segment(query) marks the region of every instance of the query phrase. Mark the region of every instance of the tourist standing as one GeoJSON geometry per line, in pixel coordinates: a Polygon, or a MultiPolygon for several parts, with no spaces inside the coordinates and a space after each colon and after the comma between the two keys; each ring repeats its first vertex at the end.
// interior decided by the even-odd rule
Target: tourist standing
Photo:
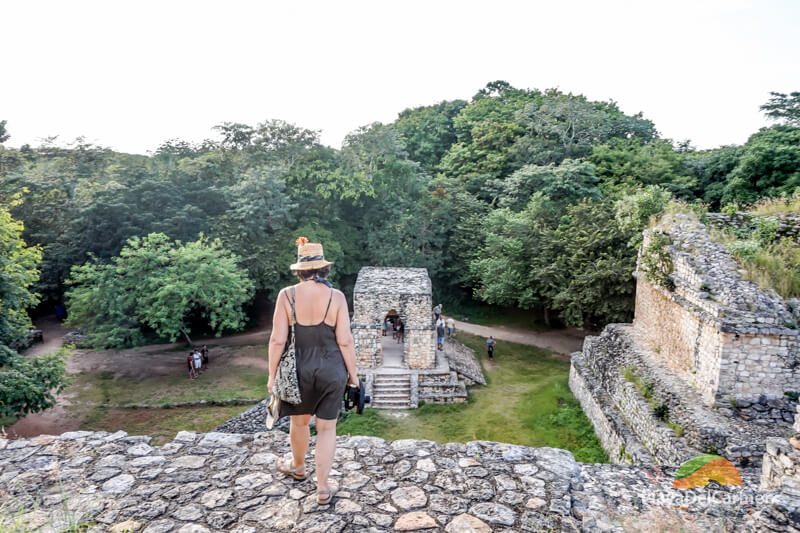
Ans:
{"type": "Polygon", "coordinates": [[[382,330],[383,336],[386,336],[387,335],[387,331],[389,327],[389,321],[388,316],[383,322],[382,326],[382,330]]]}
{"type": "Polygon", "coordinates": [[[405,324],[402,320],[398,320],[397,342],[398,343],[402,343],[404,339],[405,324]]]}
{"type": "Polygon", "coordinates": [[[442,304],[440,303],[433,308],[434,318],[434,323],[438,322],[442,312],[442,304]]]}
{"type": "Polygon", "coordinates": [[[193,352],[190,351],[187,357],[187,362],[189,379],[193,379],[196,377],[195,372],[193,358],[193,352]]]}
{"type": "Polygon", "coordinates": [[[439,350],[443,350],[443,345],[444,345],[446,325],[444,319],[440,316],[436,323],[437,343],[437,347],[439,350]]]}
{"type": "Polygon", "coordinates": [[[209,350],[206,344],[201,349],[201,355],[202,365],[207,367],[209,364],[209,350]]]}
{"type": "Polygon", "coordinates": [[[331,503],[336,488],[328,483],[335,453],[336,441],[336,425],[346,385],[359,386],[354,347],[347,302],[341,291],[333,289],[327,279],[332,263],[324,259],[323,248],[320,243],[309,243],[305,236],[297,239],[297,262],[289,267],[298,278],[299,282],[280,291],[275,306],[272,331],[269,343],[269,365],[268,390],[273,392],[277,368],[290,333],[290,324],[294,324],[297,374],[301,403],[295,405],[282,401],[277,406],[276,418],[290,415],[290,440],[292,455],[292,461],[277,460],[276,467],[278,471],[300,482],[307,477],[305,461],[310,438],[309,422],[312,415],[316,417],[316,460],[317,502],[320,506],[331,503]]]}
{"type": "Polygon", "coordinates": [[[492,336],[490,336],[486,341],[487,350],[488,358],[492,360],[493,360],[493,358],[494,348],[496,343],[492,336]]]}
{"type": "Polygon", "coordinates": [[[455,322],[452,316],[447,318],[446,322],[447,326],[447,336],[449,337],[453,336],[453,335],[455,331],[455,322]]]}
{"type": "Polygon", "coordinates": [[[192,354],[193,361],[195,370],[196,376],[200,374],[202,366],[202,361],[201,356],[199,351],[195,350],[194,350],[192,354]]]}

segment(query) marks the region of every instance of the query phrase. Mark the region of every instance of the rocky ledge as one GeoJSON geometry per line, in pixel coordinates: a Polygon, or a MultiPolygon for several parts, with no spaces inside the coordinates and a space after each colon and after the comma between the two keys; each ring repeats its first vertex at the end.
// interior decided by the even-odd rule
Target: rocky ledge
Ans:
{"type": "Polygon", "coordinates": [[[148,437],[129,436],[125,433],[77,432],[11,441],[0,439],[0,503],[0,527],[22,523],[28,531],[59,531],[82,524],[89,531],[183,532],[229,531],[242,532],[443,531],[447,532],[528,531],[614,531],[651,529],[654,524],[665,530],[743,530],[750,514],[772,496],[758,489],[758,480],[745,473],[745,486],[683,490],[670,488],[675,469],[579,464],[568,451],[549,448],[535,448],[481,441],[442,445],[420,440],[387,441],[368,437],[340,437],[332,477],[340,488],[331,505],[317,506],[313,476],[299,483],[275,472],[275,459],[288,455],[288,437],[283,433],[234,434],[181,432],[164,447],[150,446],[148,437]]]}

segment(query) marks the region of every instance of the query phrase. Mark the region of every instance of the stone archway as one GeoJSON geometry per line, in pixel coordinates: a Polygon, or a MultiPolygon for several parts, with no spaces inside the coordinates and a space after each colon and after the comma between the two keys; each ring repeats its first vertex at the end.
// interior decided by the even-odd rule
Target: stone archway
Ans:
{"type": "Polygon", "coordinates": [[[362,369],[378,368],[383,366],[383,323],[391,310],[395,311],[405,324],[402,354],[398,367],[405,369],[426,369],[436,367],[436,357],[431,316],[431,284],[426,270],[421,268],[378,267],[364,267],[360,270],[354,289],[354,314],[351,323],[356,346],[357,365],[362,369]]]}
{"type": "Polygon", "coordinates": [[[399,321],[405,324],[406,318],[403,313],[398,312],[395,308],[391,308],[384,316],[384,321],[389,320],[387,328],[386,335],[382,335],[380,338],[379,348],[381,352],[380,358],[382,368],[400,368],[407,369],[406,357],[407,351],[407,343],[405,335],[400,339],[397,338],[398,333],[394,328],[399,321]]]}

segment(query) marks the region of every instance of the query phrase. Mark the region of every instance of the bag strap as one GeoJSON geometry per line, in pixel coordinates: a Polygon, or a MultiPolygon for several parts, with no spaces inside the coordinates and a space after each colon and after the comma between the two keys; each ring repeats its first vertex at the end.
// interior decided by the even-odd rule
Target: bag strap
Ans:
{"type": "Polygon", "coordinates": [[[290,289],[290,298],[289,300],[291,308],[292,315],[291,320],[291,324],[292,328],[296,322],[295,301],[295,288],[293,285],[290,289]]]}

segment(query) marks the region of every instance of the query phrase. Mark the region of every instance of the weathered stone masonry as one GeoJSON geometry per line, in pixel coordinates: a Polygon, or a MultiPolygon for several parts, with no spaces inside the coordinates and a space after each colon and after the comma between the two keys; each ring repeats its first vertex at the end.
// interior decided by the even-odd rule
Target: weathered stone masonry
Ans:
{"type": "Polygon", "coordinates": [[[717,453],[738,464],[747,484],[755,485],[760,477],[762,504],[736,530],[800,532],[800,411],[794,398],[800,385],[797,318],[800,302],[785,302],[772,291],[766,291],[743,279],[733,258],[710,237],[704,226],[686,214],[666,219],[645,234],[636,275],[636,306],[634,324],[609,324],[599,336],[586,338],[582,352],[573,353],[569,384],[614,463],[677,465],[700,453],[717,453]],[[644,253],[664,253],[671,271],[666,282],[656,283],[642,269],[644,253]],[[652,241],[668,243],[660,252],[649,245],[652,241]],[[662,234],[658,241],[652,239],[656,232],[662,234]]]}
{"type": "Polygon", "coordinates": [[[720,454],[737,464],[752,486],[761,478],[762,490],[769,492],[765,505],[751,515],[741,527],[761,531],[800,531],[800,439],[786,440],[794,432],[800,433],[800,414],[795,421],[800,374],[800,356],[798,348],[797,302],[784,302],[777,294],[744,280],[734,259],[718,244],[711,240],[705,227],[689,215],[674,215],[646,232],[636,275],[637,286],[634,324],[610,324],[600,335],[586,338],[582,352],[573,354],[569,385],[590,419],[601,442],[613,461],[620,463],[677,465],[700,453],[720,454]],[[667,280],[656,282],[643,270],[643,254],[658,254],[659,264],[670,266],[667,280]],[[654,250],[653,242],[665,243],[662,250],[654,250]]]}
{"type": "Polygon", "coordinates": [[[655,353],[658,361],[680,375],[700,392],[707,405],[718,406],[740,400],[752,402],[764,396],[770,399],[783,399],[785,392],[796,391],[800,377],[800,351],[797,325],[786,303],[773,291],[764,290],[743,278],[735,261],[723,247],[711,240],[704,226],[687,217],[680,217],[646,232],[643,250],[647,248],[653,230],[667,233],[672,243],[669,250],[674,268],[671,277],[675,286],[673,291],[649,282],[641,272],[637,273],[636,311],[634,325],[655,353]]]}
{"type": "Polygon", "coordinates": [[[703,530],[744,531],[757,492],[749,486],[727,490],[714,500],[696,498],[708,489],[694,489],[688,492],[669,488],[674,469],[578,464],[569,452],[550,448],[533,448],[482,441],[442,445],[420,440],[387,441],[368,437],[339,438],[331,476],[340,489],[331,505],[317,506],[313,476],[299,483],[275,472],[275,459],[289,456],[288,436],[279,432],[248,435],[180,432],[173,441],[161,447],[151,446],[148,437],[131,437],[124,433],[78,432],[14,441],[0,440],[0,501],[31,531],[60,531],[69,524],[91,524],[88,532],[189,533],[228,531],[239,533],[275,532],[320,533],[410,531],[462,532],[623,531],[645,531],[654,523],[679,525],[685,521],[703,530]],[[671,497],[695,496],[683,509],[673,508],[671,497]]]}
{"type": "Polygon", "coordinates": [[[379,368],[383,362],[381,352],[381,326],[389,310],[395,310],[405,324],[404,361],[409,368],[432,368],[435,364],[434,330],[432,320],[431,283],[425,268],[401,268],[363,267],[359,272],[354,291],[354,311],[352,325],[355,341],[358,368],[379,368]]]}

